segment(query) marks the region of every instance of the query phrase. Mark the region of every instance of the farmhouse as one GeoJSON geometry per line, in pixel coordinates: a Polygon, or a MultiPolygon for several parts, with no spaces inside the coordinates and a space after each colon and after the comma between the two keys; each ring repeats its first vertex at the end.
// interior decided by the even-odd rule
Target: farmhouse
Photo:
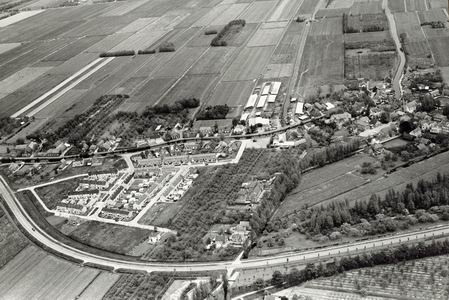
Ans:
{"type": "Polygon", "coordinates": [[[156,244],[157,243],[161,240],[162,236],[162,233],[160,232],[151,232],[148,239],[148,243],[152,244],[156,244]]]}

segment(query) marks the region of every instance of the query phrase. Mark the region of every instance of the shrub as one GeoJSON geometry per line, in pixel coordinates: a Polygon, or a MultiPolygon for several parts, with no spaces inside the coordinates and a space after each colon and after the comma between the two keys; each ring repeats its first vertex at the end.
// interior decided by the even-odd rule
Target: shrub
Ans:
{"type": "Polygon", "coordinates": [[[121,50],[123,51],[108,52],[104,52],[100,53],[99,57],[112,57],[129,56],[133,56],[136,54],[134,50],[121,50]]]}
{"type": "Polygon", "coordinates": [[[206,30],[205,33],[205,35],[210,35],[217,34],[217,30],[206,30]]]}
{"type": "Polygon", "coordinates": [[[175,47],[173,43],[171,42],[166,42],[162,43],[159,47],[159,52],[173,52],[175,51],[175,47]]]}
{"type": "Polygon", "coordinates": [[[296,22],[301,23],[307,20],[306,19],[306,18],[298,16],[295,20],[296,22]]]}
{"type": "Polygon", "coordinates": [[[152,54],[156,53],[156,50],[154,49],[150,49],[152,50],[146,49],[148,50],[139,50],[138,52],[139,56],[141,53],[142,55],[145,54],[152,54]]]}

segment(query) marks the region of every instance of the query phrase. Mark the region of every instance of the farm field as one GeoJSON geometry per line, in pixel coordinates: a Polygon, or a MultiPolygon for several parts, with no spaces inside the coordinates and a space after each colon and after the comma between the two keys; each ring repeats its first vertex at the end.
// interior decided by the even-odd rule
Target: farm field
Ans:
{"type": "Polygon", "coordinates": [[[430,66],[433,62],[431,55],[431,50],[428,43],[423,31],[420,25],[417,14],[412,12],[413,13],[398,13],[394,14],[396,20],[398,35],[405,34],[405,39],[403,40],[404,46],[405,51],[408,58],[408,65],[412,67],[419,67],[421,68],[430,66]]]}
{"type": "Polygon", "coordinates": [[[3,96],[14,92],[20,88],[34,80],[43,74],[47,71],[51,69],[51,67],[27,67],[15,73],[9,77],[1,81],[0,82],[0,91],[3,96]]]}
{"type": "Polygon", "coordinates": [[[204,96],[210,86],[215,80],[218,76],[204,75],[185,76],[171,88],[171,89],[161,100],[158,104],[172,104],[179,100],[190,98],[195,98],[199,99],[202,104],[204,96]]]}
{"type": "Polygon", "coordinates": [[[284,31],[284,28],[277,28],[263,29],[264,28],[257,30],[250,40],[247,45],[249,47],[254,47],[265,46],[276,45],[281,37],[284,31]]]}
{"type": "Polygon", "coordinates": [[[318,3],[318,1],[314,0],[303,0],[303,1],[299,9],[299,12],[303,15],[312,14],[314,11],[318,3]]]}
{"type": "Polygon", "coordinates": [[[317,89],[324,84],[336,85],[342,83],[344,79],[344,46],[342,30],[342,22],[341,18],[327,18],[311,25],[310,33],[307,38],[304,49],[298,74],[300,92],[304,96],[315,94],[317,89]]]}
{"type": "Polygon", "coordinates": [[[220,105],[226,104],[229,106],[234,107],[238,106],[243,107],[248,100],[249,97],[254,86],[254,82],[251,80],[246,81],[242,80],[240,81],[223,81],[218,84],[214,93],[211,98],[206,101],[208,105],[220,105]]]}
{"type": "Polygon", "coordinates": [[[0,270],[4,266],[26,247],[29,245],[28,241],[16,228],[0,208],[0,247],[1,251],[0,262],[0,270]]]}
{"type": "Polygon", "coordinates": [[[281,296],[289,297],[289,299],[295,295],[299,295],[307,297],[311,299],[330,300],[384,300],[387,298],[381,297],[370,296],[360,295],[360,294],[334,290],[329,290],[321,288],[307,287],[301,287],[297,286],[299,287],[294,287],[283,290],[275,293],[276,296],[283,297],[281,296]]]}
{"type": "Polygon", "coordinates": [[[403,0],[388,0],[388,4],[391,11],[394,12],[405,12],[405,3],[407,3],[403,0]]]}
{"type": "Polygon", "coordinates": [[[443,0],[429,0],[430,4],[430,7],[433,8],[446,8],[446,9],[448,8],[448,4],[447,1],[443,0]]]}
{"type": "Polygon", "coordinates": [[[193,48],[188,47],[184,48],[177,53],[175,52],[174,56],[170,61],[159,68],[154,74],[156,78],[167,77],[179,77],[189,69],[202,55],[206,50],[205,48],[201,48],[197,47],[193,48]]]}
{"type": "Polygon", "coordinates": [[[81,295],[86,288],[97,290],[96,294],[101,298],[104,293],[102,291],[103,287],[113,283],[118,279],[118,275],[108,274],[109,276],[104,277],[103,273],[96,270],[79,266],[54,257],[39,249],[33,246],[29,246],[19,254],[4,267],[0,271],[0,287],[2,290],[2,296],[6,299],[73,299],[81,295]]]}
{"type": "Polygon", "coordinates": [[[288,20],[294,17],[302,3],[301,1],[289,0],[282,0],[278,2],[277,6],[273,9],[271,14],[269,15],[268,20],[269,22],[275,21],[288,20]]]}
{"type": "Polygon", "coordinates": [[[207,51],[192,67],[187,74],[190,75],[215,74],[219,74],[222,70],[226,62],[231,58],[233,53],[237,50],[235,47],[210,47],[207,51]]]}
{"type": "Polygon", "coordinates": [[[260,23],[265,21],[267,14],[269,14],[273,9],[277,2],[273,0],[268,0],[270,1],[258,1],[252,2],[246,11],[238,18],[243,19],[248,23],[260,23]]]}
{"type": "Polygon", "coordinates": [[[291,23],[279,44],[276,48],[270,60],[270,63],[275,64],[281,64],[294,63],[298,54],[301,38],[303,34],[304,26],[302,23],[293,22],[291,23]]]}
{"type": "Polygon", "coordinates": [[[445,67],[449,66],[449,58],[447,54],[447,48],[449,44],[449,36],[433,37],[429,37],[428,33],[426,30],[427,37],[428,35],[428,40],[431,48],[436,65],[441,67],[445,67]]]}
{"type": "Polygon", "coordinates": [[[412,11],[423,11],[427,10],[427,6],[426,1],[428,0],[405,0],[406,4],[406,7],[407,11],[411,12],[412,11]]]}
{"type": "Polygon", "coordinates": [[[444,11],[443,9],[430,9],[432,10],[423,11],[419,11],[418,13],[419,19],[421,23],[435,21],[447,22],[448,21],[448,17],[444,11]]]}
{"type": "Polygon", "coordinates": [[[273,50],[273,46],[267,46],[263,47],[258,47],[244,48],[233,62],[225,74],[224,73],[223,81],[246,80],[252,80],[256,78],[260,73],[267,62],[273,50]]]}
{"type": "Polygon", "coordinates": [[[249,4],[245,3],[240,3],[236,4],[231,5],[224,11],[219,15],[214,18],[208,25],[225,25],[229,23],[231,21],[235,19],[238,19],[241,14],[248,8],[249,4]]]}
{"type": "Polygon", "coordinates": [[[327,278],[322,278],[311,281],[305,284],[305,287],[332,291],[343,290],[350,292],[357,293],[357,287],[365,290],[368,295],[373,294],[411,299],[447,299],[447,288],[449,284],[447,276],[448,264],[448,256],[437,256],[434,257],[403,262],[401,264],[381,266],[350,271],[327,278]]]}
{"type": "Polygon", "coordinates": [[[382,0],[375,0],[369,1],[359,0],[355,0],[350,10],[351,15],[358,15],[373,14],[377,14],[382,13],[382,0]]]}

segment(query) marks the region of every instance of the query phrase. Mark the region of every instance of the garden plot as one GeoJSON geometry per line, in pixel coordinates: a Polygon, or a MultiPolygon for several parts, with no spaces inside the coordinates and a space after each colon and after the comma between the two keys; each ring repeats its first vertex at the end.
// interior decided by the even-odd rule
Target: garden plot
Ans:
{"type": "Polygon", "coordinates": [[[405,12],[405,1],[403,0],[388,0],[388,5],[391,11],[394,12],[405,12]]]}
{"type": "Polygon", "coordinates": [[[7,78],[1,81],[0,82],[0,90],[2,94],[6,95],[14,92],[18,89],[24,86],[39,77],[52,68],[53,67],[26,67],[7,78]]]}
{"type": "Polygon", "coordinates": [[[162,98],[160,104],[172,104],[179,100],[190,98],[195,98],[199,99],[202,104],[203,98],[208,89],[212,82],[216,80],[217,76],[203,75],[194,75],[192,76],[185,76],[173,86],[169,92],[162,98]]]}
{"type": "Polygon", "coordinates": [[[360,78],[370,78],[376,80],[381,80],[386,77],[391,75],[394,68],[398,61],[397,55],[395,51],[373,52],[366,50],[355,49],[357,50],[346,50],[345,54],[344,65],[345,78],[349,79],[360,78]]]}
{"type": "Polygon", "coordinates": [[[250,40],[247,45],[249,47],[256,47],[265,46],[276,45],[279,41],[284,31],[284,28],[272,28],[270,29],[260,29],[256,31],[256,32],[250,40]]]}
{"type": "Polygon", "coordinates": [[[185,47],[174,55],[172,59],[166,64],[160,67],[155,73],[155,77],[179,77],[185,73],[202,55],[207,49],[207,48],[194,47],[194,48],[185,47]]]}
{"type": "Polygon", "coordinates": [[[235,19],[238,19],[241,14],[248,8],[249,4],[245,3],[240,3],[238,4],[233,4],[210,22],[211,23],[207,25],[215,26],[213,25],[225,25],[229,23],[231,21],[235,19]]]}
{"type": "Polygon", "coordinates": [[[280,1],[279,1],[276,7],[272,12],[268,18],[268,21],[274,21],[289,20],[295,16],[297,11],[298,11],[299,5],[301,5],[301,1],[289,0],[282,0],[280,1]]]}
{"type": "Polygon", "coordinates": [[[125,2],[119,2],[120,4],[115,7],[111,10],[110,10],[103,14],[103,16],[107,17],[114,16],[121,16],[126,14],[136,9],[148,1],[149,0],[139,0],[129,1],[129,0],[125,2]]]}
{"type": "Polygon", "coordinates": [[[243,14],[238,18],[243,19],[248,23],[259,23],[264,22],[266,18],[268,13],[272,12],[274,5],[278,2],[274,0],[270,0],[268,1],[260,1],[253,2],[243,14]]]}
{"type": "Polygon", "coordinates": [[[264,67],[266,65],[273,50],[273,46],[267,46],[263,47],[258,47],[244,48],[233,62],[225,74],[223,78],[224,82],[225,81],[252,80],[257,78],[260,74],[264,67]]]}
{"type": "Polygon", "coordinates": [[[426,0],[405,0],[406,4],[405,3],[407,11],[411,12],[416,11],[423,11],[427,10],[426,0]]]}
{"type": "Polygon", "coordinates": [[[217,86],[215,92],[212,96],[207,102],[208,105],[222,105],[226,104],[231,107],[242,106],[247,102],[250,95],[254,87],[254,83],[251,79],[250,81],[236,81],[220,82],[217,86]]]}
{"type": "Polygon", "coordinates": [[[232,55],[236,49],[235,47],[210,47],[207,51],[193,66],[188,72],[189,75],[208,74],[217,74],[221,73],[223,68],[225,64],[232,56],[232,55]]]}

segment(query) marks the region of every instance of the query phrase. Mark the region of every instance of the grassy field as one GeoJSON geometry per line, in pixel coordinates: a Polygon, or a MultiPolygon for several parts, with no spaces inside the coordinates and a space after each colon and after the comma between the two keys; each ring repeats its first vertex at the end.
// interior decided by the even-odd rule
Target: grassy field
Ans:
{"type": "Polygon", "coordinates": [[[93,269],[80,267],[76,265],[54,257],[39,249],[31,245],[24,250],[0,270],[0,287],[2,290],[2,298],[7,299],[74,299],[78,297],[81,299],[95,299],[89,297],[94,296],[99,299],[106,293],[106,289],[118,279],[118,275],[100,272],[93,269]]]}
{"type": "Polygon", "coordinates": [[[127,254],[135,247],[147,239],[150,231],[142,229],[93,221],[88,221],[81,224],[73,231],[68,235],[73,239],[82,243],[101,249],[120,254],[127,254]]]}

